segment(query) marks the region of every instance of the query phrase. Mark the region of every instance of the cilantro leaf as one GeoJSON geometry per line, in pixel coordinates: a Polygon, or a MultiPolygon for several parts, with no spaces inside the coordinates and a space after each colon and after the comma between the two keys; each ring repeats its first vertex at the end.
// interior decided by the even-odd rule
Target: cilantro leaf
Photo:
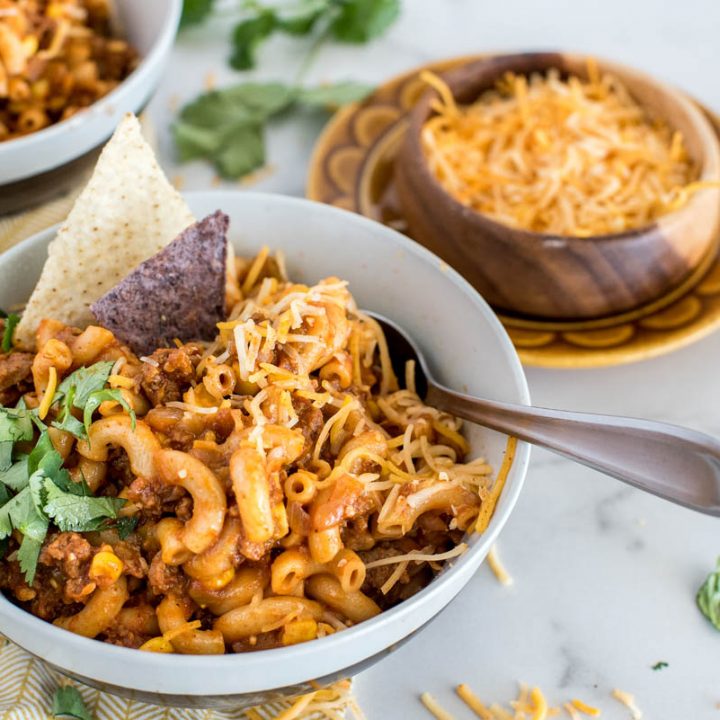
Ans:
{"type": "Polygon", "coordinates": [[[230,65],[237,70],[245,70],[252,69],[255,65],[256,60],[255,55],[258,47],[278,26],[278,20],[274,10],[263,8],[256,15],[236,25],[232,37],[232,53],[229,60],[230,65]]]}
{"type": "Polygon", "coordinates": [[[265,164],[265,146],[262,127],[257,125],[240,128],[230,137],[221,150],[215,155],[215,162],[218,170],[223,177],[232,179],[244,176],[261,167],[265,164]]]}
{"type": "Polygon", "coordinates": [[[23,408],[15,409],[7,408],[0,406],[0,442],[6,442],[8,441],[15,442],[33,439],[33,422],[30,412],[23,408]]]}
{"type": "Polygon", "coordinates": [[[91,394],[103,388],[106,384],[113,366],[112,361],[94,363],[92,366],[79,368],[64,379],[58,388],[58,392],[66,395],[74,387],[74,394],[72,398],[72,405],[80,410],[84,408],[91,394]]]}
{"type": "Polygon", "coordinates": [[[311,108],[319,108],[329,110],[334,110],[343,105],[364,100],[373,90],[373,86],[361,83],[348,81],[331,84],[321,85],[317,87],[299,89],[297,97],[299,103],[311,108]]]}
{"type": "Polygon", "coordinates": [[[240,178],[265,164],[264,125],[296,102],[310,108],[328,109],[364,98],[372,88],[359,83],[345,82],[320,86],[316,88],[296,88],[275,82],[265,83],[246,83],[202,95],[184,108],[173,128],[174,138],[181,162],[203,158],[211,161],[222,176],[231,179],[240,178]]]}
{"type": "Polygon", "coordinates": [[[135,417],[127,403],[123,399],[120,391],[105,389],[113,364],[112,362],[99,362],[89,367],[81,367],[63,380],[58,389],[56,398],[61,400],[62,406],[57,419],[51,424],[57,428],[71,433],[80,439],[86,438],[88,429],[94,412],[103,400],[115,400],[131,413],[134,425],[135,417]],[[83,410],[84,423],[77,419],[72,412],[73,408],[83,410]]]}
{"type": "Polygon", "coordinates": [[[365,43],[383,34],[395,21],[398,17],[400,12],[400,0],[343,0],[340,5],[339,14],[331,24],[330,29],[335,39],[343,42],[356,43],[365,43]]]}
{"type": "Polygon", "coordinates": [[[7,537],[12,533],[13,528],[18,529],[22,534],[27,535],[41,542],[45,537],[48,526],[47,518],[37,513],[30,488],[26,487],[0,508],[0,538],[7,537]]]}
{"type": "Polygon", "coordinates": [[[132,430],[135,430],[136,418],[135,413],[123,396],[120,389],[104,389],[92,392],[85,403],[83,416],[84,426],[86,434],[89,432],[89,428],[92,422],[92,416],[94,412],[100,405],[103,401],[113,401],[117,402],[130,414],[132,430]]]}
{"type": "Polygon", "coordinates": [[[707,618],[716,629],[720,631],[720,558],[718,558],[715,571],[710,573],[696,595],[696,600],[698,607],[703,615],[707,618]]]}
{"type": "Polygon", "coordinates": [[[107,518],[117,518],[117,514],[126,502],[122,499],[107,497],[92,497],[71,493],[60,488],[51,479],[45,479],[44,484],[47,499],[44,510],[47,514],[62,531],[70,531],[83,532],[97,529],[99,520],[107,518]]]}
{"type": "Polygon", "coordinates": [[[46,476],[42,470],[38,470],[29,477],[28,482],[28,487],[33,504],[36,512],[39,516],[44,517],[45,515],[44,509],[45,499],[44,483],[46,476]]]}
{"type": "Polygon", "coordinates": [[[8,353],[12,348],[12,342],[15,328],[21,319],[17,314],[10,313],[5,320],[1,349],[3,353],[8,353]]]}
{"type": "Polygon", "coordinates": [[[118,518],[115,524],[115,527],[121,540],[124,540],[132,534],[137,526],[138,522],[138,517],[126,517],[118,518]]]}
{"type": "Polygon", "coordinates": [[[664,661],[659,661],[650,668],[654,671],[662,670],[663,669],[669,667],[668,663],[664,661]]]}
{"type": "Polygon", "coordinates": [[[226,130],[241,124],[256,124],[283,110],[293,99],[294,89],[282,83],[275,82],[265,83],[243,83],[220,90],[211,91],[200,96],[194,101],[183,107],[179,116],[180,120],[193,126],[209,129],[226,130]]]}
{"type": "Polygon", "coordinates": [[[265,148],[263,126],[267,120],[283,111],[292,103],[295,93],[294,89],[281,83],[271,82],[267,83],[245,83],[222,90],[204,94],[184,108],[173,128],[175,141],[181,161],[203,158],[212,161],[223,176],[232,179],[240,177],[262,166],[265,161],[265,148]]]}
{"type": "Polygon", "coordinates": [[[35,577],[39,555],[42,547],[43,540],[38,540],[29,535],[24,535],[17,556],[21,571],[24,573],[25,579],[28,584],[32,585],[35,577]]]}
{"type": "Polygon", "coordinates": [[[37,470],[41,468],[52,471],[55,468],[59,468],[62,464],[62,459],[58,452],[56,451],[47,431],[43,431],[40,435],[37,442],[27,458],[28,475],[34,474],[37,470]]]}
{"type": "Polygon", "coordinates": [[[18,492],[27,486],[29,477],[28,468],[28,456],[23,456],[9,468],[0,474],[0,487],[6,487],[16,492],[18,492]]]}
{"type": "Polygon", "coordinates": [[[59,687],[54,694],[51,713],[56,718],[71,718],[74,720],[93,720],[93,717],[87,709],[81,694],[75,687],[67,685],[63,687],[59,687]]]}
{"type": "Polygon", "coordinates": [[[213,9],[214,0],[184,0],[180,25],[181,28],[199,24],[205,21],[210,15],[213,9]]]}
{"type": "Polygon", "coordinates": [[[76,418],[73,414],[74,401],[76,390],[75,386],[71,386],[64,397],[61,409],[57,419],[51,425],[56,428],[72,434],[79,439],[85,439],[87,435],[84,423],[76,418]]]}
{"type": "Polygon", "coordinates": [[[14,443],[11,441],[2,441],[0,444],[0,473],[4,472],[10,468],[12,464],[12,452],[14,443]]]}
{"type": "Polygon", "coordinates": [[[263,165],[265,154],[262,125],[271,116],[282,111],[292,101],[292,90],[281,83],[248,83],[201,95],[198,99],[184,107],[173,129],[175,141],[181,162],[202,158],[210,159],[225,177],[236,178],[263,165]]]}
{"type": "Polygon", "coordinates": [[[299,7],[291,8],[286,16],[276,18],[277,29],[285,33],[296,36],[303,36],[309,34],[316,26],[319,20],[329,12],[334,10],[334,3],[328,0],[305,0],[305,2],[300,3],[299,7]]]}
{"type": "Polygon", "coordinates": [[[52,426],[60,430],[71,433],[71,434],[80,439],[84,439],[86,436],[84,424],[73,415],[67,406],[66,406],[58,420],[52,422],[52,426]]]}

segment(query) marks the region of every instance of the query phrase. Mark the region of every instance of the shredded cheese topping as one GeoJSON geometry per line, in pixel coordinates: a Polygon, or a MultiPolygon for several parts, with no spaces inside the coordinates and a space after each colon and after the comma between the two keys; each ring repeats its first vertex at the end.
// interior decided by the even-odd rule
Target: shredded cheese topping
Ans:
{"type": "Polygon", "coordinates": [[[627,692],[615,688],[612,692],[612,696],[628,708],[631,713],[632,720],[642,720],[643,714],[639,707],[637,705],[634,696],[627,692]]]}
{"type": "Polygon", "coordinates": [[[418,562],[438,562],[447,560],[462,555],[468,548],[466,543],[461,543],[454,548],[444,553],[428,554],[417,551],[411,551],[410,553],[383,558],[366,563],[366,569],[372,569],[378,567],[399,563],[406,563],[411,561],[418,562]]]}
{"type": "Polygon", "coordinates": [[[49,373],[48,383],[38,410],[38,416],[40,420],[43,420],[46,416],[52,404],[56,390],[58,377],[57,370],[54,366],[50,366],[49,373]]]}
{"type": "Polygon", "coordinates": [[[423,126],[421,141],[430,169],[446,190],[460,202],[501,223],[539,233],[584,237],[622,232],[650,224],[660,216],[684,204],[692,193],[710,186],[717,187],[717,182],[695,182],[699,173],[687,152],[682,134],[649,115],[615,76],[599,73],[593,60],[588,62],[588,79],[571,76],[565,79],[554,69],[543,75],[507,75],[470,105],[458,106],[445,82],[431,73],[423,72],[420,77],[436,89],[439,96],[432,104],[436,113],[423,126]]]}

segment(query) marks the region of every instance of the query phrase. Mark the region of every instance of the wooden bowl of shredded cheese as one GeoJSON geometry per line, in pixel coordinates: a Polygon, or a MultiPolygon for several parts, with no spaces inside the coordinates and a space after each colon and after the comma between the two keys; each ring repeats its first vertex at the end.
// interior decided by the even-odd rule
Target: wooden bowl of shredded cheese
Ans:
{"type": "Polygon", "coordinates": [[[720,233],[720,144],[708,119],[685,95],[638,71],[611,63],[558,52],[499,56],[472,62],[440,77],[425,72],[421,77],[430,86],[411,114],[408,132],[396,162],[397,187],[411,235],[463,273],[494,307],[510,313],[560,319],[597,317],[624,311],[651,301],[681,283],[716,247],[720,233]]]}

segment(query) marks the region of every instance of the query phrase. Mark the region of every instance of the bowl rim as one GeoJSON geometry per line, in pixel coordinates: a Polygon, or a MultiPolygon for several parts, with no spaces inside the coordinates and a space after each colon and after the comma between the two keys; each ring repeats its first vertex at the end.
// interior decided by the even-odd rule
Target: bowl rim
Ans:
{"type": "MultiPolygon", "coordinates": [[[[553,243],[562,242],[569,245],[580,243],[595,242],[613,244],[641,237],[657,227],[681,222],[694,213],[696,203],[702,200],[701,195],[694,195],[681,207],[658,217],[649,224],[616,233],[593,235],[586,237],[537,232],[504,224],[462,203],[443,187],[431,171],[425,159],[420,138],[420,130],[431,112],[430,101],[438,95],[433,88],[428,88],[421,95],[408,115],[408,124],[398,160],[403,163],[403,150],[410,149],[411,157],[416,158],[413,166],[421,175],[434,194],[448,204],[450,211],[461,213],[470,223],[489,226],[498,232],[512,232],[515,240],[524,243],[553,243]]],[[[590,58],[595,60],[600,70],[607,69],[622,79],[628,75],[655,87],[681,110],[709,141],[713,147],[719,177],[709,179],[720,180],[720,142],[710,122],[692,100],[680,90],[645,71],[632,66],[592,54],[549,49],[537,51],[491,53],[481,58],[470,58],[439,74],[443,80],[447,80],[454,98],[457,90],[452,87],[453,77],[471,67],[487,65],[497,62],[530,62],[534,59],[547,62],[545,70],[550,70],[565,58],[572,63],[581,63],[590,58]]],[[[716,193],[720,197],[720,188],[706,188],[716,193]]],[[[698,180],[706,180],[704,167],[698,180]]]]}
{"type": "MultiPolygon", "coordinates": [[[[429,605],[445,592],[449,580],[466,578],[442,606],[446,605],[468,581],[505,525],[515,506],[522,490],[529,462],[530,446],[519,440],[509,478],[488,528],[469,549],[419,593],[376,617],[328,637],[288,647],[245,653],[199,656],[149,653],[105,643],[73,634],[37,617],[17,606],[0,593],[0,629],[13,642],[24,648],[15,638],[17,628],[24,637],[40,635],[47,641],[70,648],[73,652],[63,654],[63,665],[53,662],[61,671],[107,683],[117,683],[127,690],[155,693],[168,691],[155,675],[160,668],[167,675],[176,672],[174,691],[186,697],[201,697],[219,693],[235,695],[273,690],[312,679],[313,671],[304,668],[303,660],[314,655],[333,657],[369,635],[382,636],[385,628],[402,625],[420,605],[429,605]],[[89,665],[94,654],[113,664],[131,666],[136,681],[129,685],[105,677],[109,673],[89,665]],[[242,670],[252,668],[250,675],[268,677],[264,683],[248,686],[242,670]],[[195,676],[207,686],[205,690],[181,685],[182,681],[195,676]],[[276,666],[281,663],[286,667],[282,681],[271,681],[276,666]],[[213,673],[212,683],[207,683],[207,673],[213,673]]],[[[334,223],[349,223],[386,236],[388,242],[432,265],[472,302],[487,321],[508,361],[520,404],[530,404],[528,384],[517,353],[501,323],[486,301],[461,275],[428,250],[400,233],[364,216],[319,202],[279,194],[221,190],[182,193],[188,202],[212,200],[220,206],[230,204],[234,198],[242,198],[241,202],[276,204],[279,211],[288,206],[304,208],[310,213],[325,214],[334,223]]],[[[0,256],[0,264],[16,263],[28,249],[48,241],[58,229],[59,224],[24,239],[0,256]]],[[[377,650],[365,650],[354,659],[358,662],[372,656],[377,650]]],[[[342,667],[334,667],[338,672],[348,665],[341,661],[342,667]]]]}
{"type": "Polygon", "coordinates": [[[0,142],[0,159],[4,150],[20,153],[32,149],[34,145],[59,139],[64,133],[81,125],[91,118],[91,114],[107,112],[106,108],[113,108],[121,106],[125,95],[137,87],[141,87],[152,73],[154,68],[173,43],[179,27],[182,10],[182,0],[167,0],[167,9],[160,34],[153,41],[150,51],[141,58],[136,68],[114,88],[108,93],[70,117],[23,136],[0,142]]]}

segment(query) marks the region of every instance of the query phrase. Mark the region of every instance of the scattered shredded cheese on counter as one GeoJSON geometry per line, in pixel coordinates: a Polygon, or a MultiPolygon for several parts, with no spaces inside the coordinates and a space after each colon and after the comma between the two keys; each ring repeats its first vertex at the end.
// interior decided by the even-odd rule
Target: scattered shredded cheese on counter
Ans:
{"type": "Polygon", "coordinates": [[[643,714],[637,705],[634,696],[627,692],[615,688],[612,692],[612,696],[628,708],[631,713],[632,720],[642,720],[643,714]]]}
{"type": "Polygon", "coordinates": [[[656,218],[683,205],[694,192],[719,185],[715,180],[697,182],[698,172],[687,152],[682,134],[647,114],[617,77],[599,73],[593,60],[588,62],[588,80],[573,76],[564,79],[556,69],[527,77],[509,73],[471,105],[458,106],[444,80],[425,70],[420,77],[439,92],[432,105],[436,113],[424,124],[421,140],[430,169],[447,191],[462,203],[505,225],[540,233],[582,237],[616,233],[651,224],[656,218]]]}
{"type": "Polygon", "coordinates": [[[600,717],[601,713],[599,709],[588,705],[582,701],[578,699],[573,699],[570,704],[572,707],[588,716],[595,717],[600,717]]]}
{"type": "Polygon", "coordinates": [[[316,690],[300,696],[289,702],[273,703],[271,709],[266,706],[255,708],[245,711],[244,716],[247,720],[367,720],[352,693],[352,685],[350,680],[343,680],[323,688],[317,686],[316,690]]]}
{"type": "MultiPolygon", "coordinates": [[[[601,717],[601,711],[577,699],[573,699],[560,707],[551,707],[541,689],[521,684],[517,698],[509,703],[509,709],[496,703],[486,704],[477,696],[467,684],[461,683],[456,688],[457,695],[480,720],[548,720],[562,714],[563,708],[573,720],[581,720],[582,715],[593,717],[601,717]]],[[[452,714],[445,710],[430,693],[426,692],[420,696],[421,702],[433,716],[439,720],[455,720],[452,714]]],[[[633,720],[640,720],[642,715],[635,705],[632,696],[617,690],[612,694],[620,700],[618,693],[624,698],[623,702],[629,698],[630,706],[633,713],[633,720]]]]}
{"type": "Polygon", "coordinates": [[[488,565],[500,583],[507,586],[512,585],[514,581],[511,575],[509,574],[499,558],[496,543],[490,549],[487,556],[488,565]]]}
{"type": "Polygon", "coordinates": [[[441,707],[430,693],[425,692],[421,694],[420,699],[422,703],[433,716],[438,720],[455,720],[455,717],[441,707]]]}

